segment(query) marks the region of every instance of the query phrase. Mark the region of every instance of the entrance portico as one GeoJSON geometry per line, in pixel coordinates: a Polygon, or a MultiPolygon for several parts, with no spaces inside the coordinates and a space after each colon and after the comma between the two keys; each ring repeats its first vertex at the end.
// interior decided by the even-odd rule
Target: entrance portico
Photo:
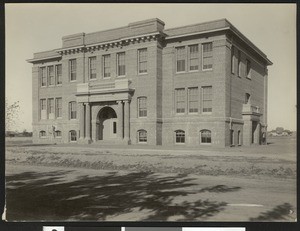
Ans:
{"type": "Polygon", "coordinates": [[[89,143],[99,141],[110,141],[125,144],[130,144],[130,102],[134,89],[130,89],[129,86],[130,82],[126,79],[124,80],[117,80],[113,82],[105,83],[83,83],[77,85],[77,100],[79,112],[79,143],[89,143]]]}

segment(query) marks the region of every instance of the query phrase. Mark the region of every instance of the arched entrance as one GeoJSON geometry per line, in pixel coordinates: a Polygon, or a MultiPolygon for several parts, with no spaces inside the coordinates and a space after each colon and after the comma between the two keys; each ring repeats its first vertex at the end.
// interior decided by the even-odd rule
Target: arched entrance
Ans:
{"type": "Polygon", "coordinates": [[[116,139],[117,137],[117,116],[115,110],[110,107],[103,107],[99,112],[97,118],[97,139],[100,140],[107,140],[116,139]]]}

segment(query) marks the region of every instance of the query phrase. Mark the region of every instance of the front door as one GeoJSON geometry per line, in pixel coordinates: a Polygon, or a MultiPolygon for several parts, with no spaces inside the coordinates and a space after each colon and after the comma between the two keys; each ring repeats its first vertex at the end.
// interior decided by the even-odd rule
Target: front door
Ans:
{"type": "Polygon", "coordinates": [[[117,137],[117,119],[115,118],[110,118],[103,121],[103,140],[105,140],[112,139],[117,137]]]}

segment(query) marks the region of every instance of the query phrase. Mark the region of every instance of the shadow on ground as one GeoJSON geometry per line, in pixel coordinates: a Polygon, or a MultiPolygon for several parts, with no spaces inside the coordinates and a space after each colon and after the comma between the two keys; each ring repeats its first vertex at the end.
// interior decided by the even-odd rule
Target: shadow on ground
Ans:
{"type": "MultiPolygon", "coordinates": [[[[204,219],[213,216],[225,208],[226,203],[207,200],[198,200],[194,202],[185,201],[178,203],[174,203],[174,198],[201,192],[201,190],[193,192],[186,190],[187,187],[196,185],[192,183],[193,178],[190,178],[185,175],[179,175],[172,177],[168,176],[162,177],[149,172],[141,172],[119,175],[115,172],[109,172],[107,175],[94,177],[84,176],[68,181],[61,181],[73,171],[56,171],[44,174],[33,172],[27,172],[6,177],[6,186],[7,220],[12,221],[56,220],[106,220],[108,216],[129,213],[137,210],[146,215],[142,220],[150,221],[154,220],[164,221],[173,216],[180,216],[180,221],[192,221],[204,219]]],[[[222,185],[202,189],[203,192],[207,191],[228,192],[239,190],[239,187],[232,188],[222,185]]]]}
{"type": "Polygon", "coordinates": [[[261,213],[258,217],[254,218],[250,218],[250,221],[280,221],[291,220],[291,214],[294,213],[293,208],[289,203],[286,203],[279,205],[269,211],[261,213]]]}

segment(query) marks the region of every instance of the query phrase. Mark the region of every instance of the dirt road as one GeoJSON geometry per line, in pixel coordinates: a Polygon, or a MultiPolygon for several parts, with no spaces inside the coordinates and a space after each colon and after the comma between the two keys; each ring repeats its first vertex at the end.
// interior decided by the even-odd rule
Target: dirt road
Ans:
{"type": "Polygon", "coordinates": [[[265,221],[294,221],[296,217],[295,211],[296,199],[296,186],[295,179],[288,179],[265,177],[255,179],[227,176],[207,176],[191,174],[158,173],[144,172],[101,170],[74,168],[36,166],[13,164],[7,164],[6,168],[7,220],[51,220],[136,221],[246,221],[252,220],[265,221]]]}

